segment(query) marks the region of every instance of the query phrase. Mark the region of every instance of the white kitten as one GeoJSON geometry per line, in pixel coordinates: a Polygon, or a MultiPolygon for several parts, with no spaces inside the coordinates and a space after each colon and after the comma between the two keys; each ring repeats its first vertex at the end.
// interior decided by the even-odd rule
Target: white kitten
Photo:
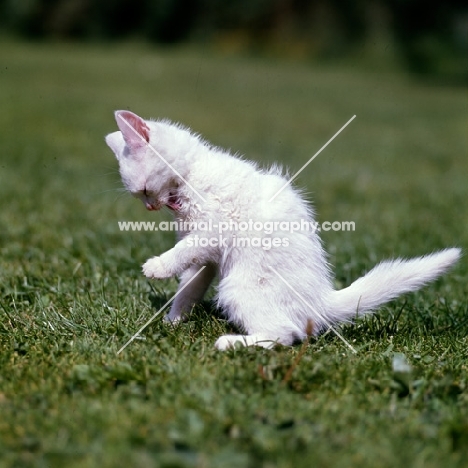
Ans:
{"type": "Polygon", "coordinates": [[[369,312],[403,293],[416,290],[440,275],[458,260],[461,250],[453,247],[421,258],[383,262],[345,289],[335,292],[318,232],[306,231],[286,232],[279,230],[268,234],[251,229],[242,231],[228,230],[223,232],[224,240],[217,243],[218,233],[199,228],[210,221],[214,226],[238,223],[283,223],[313,221],[313,211],[293,187],[288,186],[270,201],[287,181],[278,170],[262,171],[252,162],[245,161],[209,144],[183,127],[164,121],[146,121],[129,111],[117,111],[115,117],[120,130],[107,136],[106,141],[117,157],[123,182],[128,192],[142,200],[148,210],[157,210],[164,206],[170,208],[178,220],[192,223],[189,229],[182,233],[175,247],[159,256],[149,259],[143,266],[143,273],[150,278],[167,278],[180,274],[181,280],[178,294],[166,319],[174,323],[188,316],[195,303],[201,299],[215,275],[219,275],[218,304],[230,320],[246,331],[248,335],[228,335],[218,338],[215,347],[223,350],[237,343],[270,347],[277,343],[288,345],[307,336],[308,324],[312,323],[314,333],[318,334],[333,324],[353,319],[369,312]],[[265,249],[275,239],[276,245],[265,249]],[[241,237],[244,245],[238,245],[241,237]]]}

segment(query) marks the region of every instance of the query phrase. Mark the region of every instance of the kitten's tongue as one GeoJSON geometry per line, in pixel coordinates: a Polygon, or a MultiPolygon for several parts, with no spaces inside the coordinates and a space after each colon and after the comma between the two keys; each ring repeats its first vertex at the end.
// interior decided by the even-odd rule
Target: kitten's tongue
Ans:
{"type": "Polygon", "coordinates": [[[173,196],[170,196],[166,204],[167,207],[174,211],[176,211],[180,210],[181,206],[179,199],[176,196],[172,195],[173,196]]]}

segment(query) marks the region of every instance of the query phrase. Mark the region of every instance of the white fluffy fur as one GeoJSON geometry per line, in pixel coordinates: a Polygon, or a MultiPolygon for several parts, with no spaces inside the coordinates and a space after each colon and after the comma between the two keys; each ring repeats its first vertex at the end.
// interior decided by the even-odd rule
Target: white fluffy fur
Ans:
{"type": "MultiPolygon", "coordinates": [[[[334,290],[324,251],[318,233],[306,232],[288,233],[289,246],[267,250],[257,247],[246,248],[200,247],[190,243],[190,238],[206,236],[210,233],[190,231],[184,234],[174,247],[160,256],[149,259],[143,266],[143,273],[150,278],[164,278],[180,275],[182,288],[204,264],[207,268],[176,297],[166,320],[176,322],[188,316],[195,303],[201,299],[215,276],[219,274],[218,303],[229,319],[245,331],[248,335],[225,335],[216,340],[216,348],[223,350],[237,343],[270,347],[275,343],[290,345],[295,341],[306,339],[308,323],[312,322],[316,334],[333,324],[345,321],[369,312],[403,293],[415,290],[444,273],[460,256],[460,249],[452,248],[420,258],[383,262],[345,289],[338,291],[334,290]]],[[[142,200],[149,210],[170,206],[178,220],[198,222],[212,220],[215,224],[224,221],[291,221],[313,220],[313,211],[293,187],[288,186],[270,203],[269,199],[287,182],[278,170],[260,171],[254,163],[242,160],[210,145],[184,128],[166,121],[145,121],[129,111],[116,111],[116,120],[120,130],[107,136],[106,141],[117,157],[123,182],[129,192],[142,200]],[[191,187],[205,200],[201,199],[191,187]]],[[[259,237],[259,231],[245,234],[259,237]]],[[[227,237],[236,233],[224,232],[227,237]]]]}

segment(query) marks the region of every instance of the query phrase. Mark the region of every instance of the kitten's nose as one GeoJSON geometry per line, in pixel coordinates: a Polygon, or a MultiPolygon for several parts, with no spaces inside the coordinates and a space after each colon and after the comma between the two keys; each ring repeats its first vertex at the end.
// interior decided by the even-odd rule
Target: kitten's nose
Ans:
{"type": "Polygon", "coordinates": [[[156,206],[152,204],[147,201],[146,200],[145,205],[146,209],[150,211],[157,210],[158,210],[158,206],[157,208],[156,206]]]}

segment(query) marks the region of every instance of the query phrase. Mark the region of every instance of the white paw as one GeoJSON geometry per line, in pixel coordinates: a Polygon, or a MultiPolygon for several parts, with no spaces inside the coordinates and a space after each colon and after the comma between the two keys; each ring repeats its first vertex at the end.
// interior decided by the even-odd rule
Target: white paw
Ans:
{"type": "Polygon", "coordinates": [[[258,346],[270,349],[274,347],[277,341],[270,340],[260,335],[224,335],[217,339],[215,344],[215,348],[222,351],[229,349],[234,348],[237,343],[243,346],[258,346]]]}
{"type": "Polygon", "coordinates": [[[159,279],[171,277],[172,276],[167,270],[162,261],[160,257],[154,257],[150,259],[143,265],[142,270],[144,274],[147,278],[155,278],[159,279]]]}
{"type": "Polygon", "coordinates": [[[225,335],[218,338],[218,339],[215,344],[215,348],[222,351],[229,349],[234,347],[235,342],[237,342],[237,340],[233,339],[237,337],[230,335],[225,335]]]}
{"type": "Polygon", "coordinates": [[[173,317],[170,313],[163,318],[163,322],[167,324],[177,325],[183,321],[183,319],[181,316],[177,316],[173,317]]]}

